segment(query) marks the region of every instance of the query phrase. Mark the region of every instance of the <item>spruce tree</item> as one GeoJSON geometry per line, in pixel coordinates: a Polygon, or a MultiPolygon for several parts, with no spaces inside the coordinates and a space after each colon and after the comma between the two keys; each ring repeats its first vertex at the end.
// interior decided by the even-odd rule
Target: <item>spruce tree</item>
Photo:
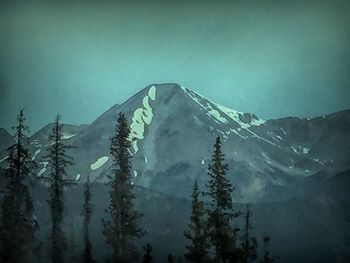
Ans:
{"type": "Polygon", "coordinates": [[[83,262],[88,263],[94,262],[94,260],[92,256],[92,245],[90,239],[89,231],[89,227],[91,219],[92,208],[91,201],[90,181],[90,177],[88,176],[85,184],[84,197],[83,213],[84,217],[83,227],[84,241],[84,247],[83,262]]]}
{"type": "Polygon", "coordinates": [[[17,117],[17,126],[14,127],[15,131],[14,137],[16,142],[7,149],[8,153],[6,173],[8,181],[1,206],[1,255],[0,262],[20,262],[28,260],[36,244],[35,240],[33,240],[35,231],[39,228],[36,220],[33,203],[26,182],[31,174],[35,164],[32,160],[28,150],[29,140],[26,134],[29,130],[25,123],[25,119],[22,109],[17,117]]]}
{"type": "Polygon", "coordinates": [[[264,257],[262,261],[260,262],[263,263],[274,263],[275,261],[274,259],[270,257],[269,247],[270,241],[270,237],[266,235],[265,235],[263,239],[264,245],[264,257]]]}
{"type": "Polygon", "coordinates": [[[234,189],[228,178],[225,177],[228,170],[228,165],[224,163],[224,155],[221,149],[221,142],[220,137],[217,137],[214,147],[214,151],[211,159],[211,163],[208,166],[209,181],[207,185],[208,189],[208,195],[210,199],[208,210],[208,220],[210,240],[214,250],[215,262],[238,262],[240,259],[240,251],[236,246],[236,230],[231,224],[232,219],[238,215],[233,210],[233,203],[231,195],[234,189]]]}
{"type": "Polygon", "coordinates": [[[242,247],[242,254],[243,262],[246,263],[253,261],[257,258],[257,241],[255,237],[251,236],[251,232],[252,228],[250,221],[251,215],[252,217],[249,207],[248,203],[246,207],[246,212],[244,218],[245,219],[244,230],[243,236],[241,237],[242,241],[241,245],[242,247]]]}
{"type": "Polygon", "coordinates": [[[111,143],[110,152],[112,156],[114,164],[113,172],[109,176],[109,184],[110,188],[109,192],[110,198],[110,203],[107,211],[110,217],[108,221],[103,220],[104,232],[107,244],[111,246],[112,250],[113,262],[131,262],[136,255],[136,249],[133,244],[133,240],[142,236],[144,232],[138,222],[141,216],[134,208],[134,203],[135,195],[133,189],[131,169],[131,142],[129,138],[130,130],[125,115],[120,112],[116,126],[115,134],[111,139],[111,143]]]}
{"type": "Polygon", "coordinates": [[[144,256],[143,257],[143,263],[152,263],[153,258],[151,254],[152,250],[152,248],[150,244],[146,244],[145,248],[144,246],[143,248],[145,252],[144,256]]]}
{"type": "Polygon", "coordinates": [[[198,187],[197,181],[196,180],[193,187],[192,198],[192,209],[189,227],[189,231],[184,232],[184,237],[190,241],[190,245],[186,246],[187,252],[186,250],[185,257],[186,261],[199,263],[208,262],[208,251],[210,247],[208,240],[208,235],[207,222],[205,217],[206,211],[203,201],[199,200],[200,193],[198,187]]]}
{"type": "Polygon", "coordinates": [[[49,178],[43,178],[48,180],[50,184],[49,189],[49,198],[48,202],[50,206],[51,214],[51,232],[50,236],[51,242],[51,261],[55,263],[59,263],[64,261],[64,249],[66,246],[66,240],[62,229],[64,210],[64,186],[72,182],[73,180],[66,179],[67,175],[66,171],[66,167],[72,165],[72,158],[65,152],[69,149],[73,147],[62,140],[63,126],[60,122],[61,116],[57,115],[55,119],[55,123],[49,138],[51,146],[48,150],[49,151],[49,155],[45,157],[48,161],[48,165],[50,169],[49,178]]]}

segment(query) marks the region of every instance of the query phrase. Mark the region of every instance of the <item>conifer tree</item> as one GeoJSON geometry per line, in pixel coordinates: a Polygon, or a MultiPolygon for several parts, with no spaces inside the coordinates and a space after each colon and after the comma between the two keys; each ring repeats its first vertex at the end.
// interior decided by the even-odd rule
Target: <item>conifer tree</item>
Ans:
{"type": "Polygon", "coordinates": [[[84,247],[83,262],[88,263],[94,262],[94,260],[92,256],[92,245],[90,239],[89,231],[89,227],[91,219],[92,208],[91,201],[90,181],[90,177],[88,176],[85,184],[84,197],[83,213],[84,217],[83,227],[84,239],[84,247]]]}
{"type": "Polygon", "coordinates": [[[17,126],[14,127],[15,131],[14,137],[16,142],[8,148],[8,153],[6,173],[8,178],[8,182],[1,206],[1,245],[0,262],[20,262],[28,260],[36,242],[33,240],[35,232],[38,228],[31,196],[28,188],[26,182],[29,178],[35,165],[30,156],[28,149],[29,140],[26,134],[29,130],[25,123],[25,119],[22,109],[17,117],[17,126]]]}
{"type": "Polygon", "coordinates": [[[238,215],[233,210],[233,203],[231,195],[234,189],[230,181],[225,177],[228,170],[228,165],[224,163],[224,155],[221,149],[221,142],[220,137],[217,137],[214,147],[214,151],[208,169],[209,181],[207,185],[208,187],[208,195],[210,199],[210,203],[208,209],[208,220],[210,240],[214,248],[215,262],[238,262],[240,259],[240,251],[236,246],[236,235],[237,230],[231,224],[232,219],[238,215]]]}
{"type": "Polygon", "coordinates": [[[136,255],[136,250],[133,241],[136,238],[140,238],[144,233],[143,229],[139,226],[139,219],[141,218],[141,214],[134,209],[134,203],[135,195],[133,191],[131,168],[131,143],[129,138],[130,130],[125,115],[120,113],[117,121],[115,134],[111,139],[111,145],[110,150],[114,164],[113,173],[109,175],[109,181],[110,188],[109,192],[110,198],[110,203],[107,211],[110,217],[108,221],[103,220],[104,230],[103,232],[106,238],[107,244],[111,246],[113,259],[114,262],[130,262],[136,255]]]}
{"type": "Polygon", "coordinates": [[[151,254],[152,250],[152,248],[150,244],[146,244],[146,246],[142,248],[144,248],[145,253],[143,257],[143,263],[152,263],[153,258],[151,254]]]}
{"type": "Polygon", "coordinates": [[[54,263],[59,263],[64,261],[63,251],[67,244],[62,228],[64,211],[64,186],[72,182],[73,180],[66,179],[67,175],[66,171],[66,167],[73,164],[72,159],[66,152],[69,149],[73,147],[62,140],[63,126],[60,122],[61,116],[57,115],[55,119],[55,123],[49,138],[51,146],[48,150],[50,155],[43,157],[47,158],[50,171],[49,177],[43,179],[47,179],[50,183],[49,190],[49,198],[48,202],[50,206],[51,214],[51,261],[54,263]]]}
{"type": "Polygon", "coordinates": [[[263,239],[264,245],[264,257],[262,261],[260,262],[263,263],[274,263],[275,261],[274,259],[270,257],[269,247],[270,241],[270,237],[266,235],[265,235],[263,239]]]}
{"type": "Polygon", "coordinates": [[[208,251],[210,247],[208,240],[208,235],[207,222],[205,217],[206,211],[203,201],[199,200],[199,191],[197,182],[195,181],[193,188],[192,197],[192,209],[189,227],[189,231],[184,232],[184,237],[190,241],[190,245],[186,246],[187,252],[186,250],[185,257],[186,261],[199,263],[208,262],[208,251]]]}
{"type": "Polygon", "coordinates": [[[244,216],[245,221],[244,228],[244,232],[242,237],[242,244],[241,242],[242,248],[242,254],[243,262],[246,263],[253,261],[257,258],[257,241],[255,237],[251,236],[251,232],[252,228],[250,221],[251,215],[252,217],[249,207],[247,203],[245,217],[244,216]]]}

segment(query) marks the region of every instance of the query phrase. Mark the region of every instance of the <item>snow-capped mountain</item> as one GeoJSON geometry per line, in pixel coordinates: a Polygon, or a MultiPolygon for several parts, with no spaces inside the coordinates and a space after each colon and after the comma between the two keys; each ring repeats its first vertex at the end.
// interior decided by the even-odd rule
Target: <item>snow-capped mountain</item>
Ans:
{"type": "MultiPolygon", "coordinates": [[[[154,84],[145,88],[120,105],[115,105],[104,113],[91,124],[81,126],[65,125],[64,138],[77,148],[70,151],[76,163],[68,172],[78,181],[84,181],[88,174],[96,182],[106,182],[111,163],[109,152],[109,139],[113,134],[118,112],[125,112],[130,124],[132,145],[134,181],[136,185],[182,197],[188,197],[195,179],[202,185],[207,182],[206,170],[216,136],[222,136],[224,152],[230,168],[229,176],[237,187],[237,198],[241,200],[255,200],[277,189],[283,190],[296,181],[317,175],[327,178],[339,172],[349,169],[350,163],[350,144],[348,138],[350,130],[350,111],[344,111],[312,119],[286,118],[274,120],[263,120],[254,114],[240,112],[215,103],[194,91],[176,84],[154,84]]],[[[41,176],[47,173],[47,163],[39,159],[46,154],[45,150],[50,144],[47,137],[51,130],[50,123],[31,137],[31,152],[33,157],[40,164],[36,175],[41,176]]],[[[5,158],[6,154],[2,149],[0,158],[5,158]]]]}
{"type": "MultiPolygon", "coordinates": [[[[150,234],[139,245],[140,249],[146,241],[154,247],[156,262],[163,262],[170,251],[176,255],[183,255],[186,242],[182,234],[187,228],[190,212],[190,196],[194,179],[198,181],[202,191],[207,180],[207,166],[210,159],[215,138],[220,135],[223,142],[223,149],[230,168],[228,175],[236,188],[234,192],[235,209],[243,211],[246,202],[254,202],[251,206],[253,215],[252,220],[256,237],[260,240],[267,233],[272,236],[271,251],[285,262],[346,262],[349,257],[347,238],[349,234],[349,217],[344,211],[349,211],[350,150],[350,110],[310,119],[288,118],[273,120],[263,120],[253,114],[236,111],[213,102],[192,90],[173,84],[154,84],[145,88],[120,105],[113,106],[89,125],[64,125],[63,139],[75,147],[69,152],[76,162],[68,171],[69,175],[78,182],[65,189],[66,210],[64,230],[70,238],[70,254],[80,257],[83,247],[77,241],[81,235],[83,191],[82,183],[90,174],[93,206],[91,237],[94,241],[93,253],[97,261],[104,261],[108,252],[103,234],[101,221],[106,215],[105,210],[108,205],[108,188],[105,183],[112,164],[109,152],[110,138],[113,134],[119,111],[125,113],[131,126],[134,182],[136,195],[135,206],[143,215],[142,224],[150,234]]],[[[49,217],[49,208],[46,204],[48,195],[46,184],[37,183],[30,187],[40,227],[40,236],[43,241],[43,251],[49,251],[48,234],[50,230],[49,217]]],[[[53,124],[48,124],[30,138],[30,153],[39,166],[35,172],[38,177],[46,176],[49,170],[44,158],[51,143],[49,137],[53,124]]],[[[2,170],[6,165],[6,148],[15,142],[6,130],[0,128],[0,197],[7,182],[2,170]]]]}

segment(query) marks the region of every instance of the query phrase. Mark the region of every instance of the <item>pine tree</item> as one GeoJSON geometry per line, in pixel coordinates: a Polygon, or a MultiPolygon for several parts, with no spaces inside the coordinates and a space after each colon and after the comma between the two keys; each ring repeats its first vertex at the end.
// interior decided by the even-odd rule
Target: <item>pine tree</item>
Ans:
{"type": "Polygon", "coordinates": [[[192,210],[189,227],[189,230],[184,233],[185,238],[189,240],[192,243],[188,246],[186,246],[187,251],[184,256],[188,262],[194,262],[199,263],[208,262],[208,252],[210,245],[208,241],[208,237],[207,222],[205,217],[206,211],[203,201],[199,201],[199,191],[197,182],[195,182],[193,187],[192,198],[192,210]]]}
{"type": "Polygon", "coordinates": [[[224,163],[224,154],[222,154],[220,137],[217,137],[214,147],[214,151],[208,169],[209,180],[208,185],[208,195],[210,199],[210,202],[208,210],[208,220],[210,240],[214,248],[215,257],[214,262],[238,262],[240,258],[240,252],[236,245],[236,229],[231,224],[232,219],[238,215],[233,210],[233,203],[231,195],[234,189],[230,181],[225,177],[228,170],[228,165],[224,163]]]}
{"type": "Polygon", "coordinates": [[[64,186],[72,182],[72,180],[65,179],[67,176],[66,167],[73,164],[72,159],[66,152],[69,149],[73,147],[65,143],[62,138],[63,126],[60,122],[61,116],[57,114],[52,132],[49,137],[49,141],[51,142],[51,146],[49,149],[49,155],[43,158],[47,158],[50,171],[49,178],[43,178],[49,180],[50,184],[49,190],[50,194],[50,198],[48,202],[50,206],[51,214],[51,260],[55,263],[59,263],[64,261],[63,252],[66,245],[66,240],[62,229],[64,209],[64,186]]]}
{"type": "Polygon", "coordinates": [[[112,247],[113,262],[130,262],[136,255],[136,249],[132,242],[134,238],[140,238],[144,233],[138,222],[142,215],[135,210],[133,202],[135,198],[135,195],[133,191],[131,168],[131,143],[129,138],[130,130],[125,115],[120,113],[117,121],[115,134],[111,139],[111,144],[110,151],[113,158],[114,164],[113,174],[109,175],[110,195],[110,203],[107,211],[110,217],[109,221],[103,221],[104,229],[103,233],[105,234],[107,244],[112,247]]]}
{"type": "Polygon", "coordinates": [[[84,216],[83,228],[84,238],[84,249],[83,262],[88,263],[94,262],[94,260],[92,256],[92,245],[90,239],[89,231],[89,227],[91,219],[92,208],[91,201],[90,180],[88,175],[87,180],[85,185],[84,196],[83,214],[84,216]]]}
{"type": "Polygon", "coordinates": [[[249,207],[247,203],[245,217],[244,233],[242,237],[242,252],[243,262],[246,263],[253,261],[257,258],[257,241],[255,237],[252,237],[250,232],[252,229],[251,222],[250,224],[251,213],[249,207]]]}
{"type": "Polygon", "coordinates": [[[264,245],[264,257],[262,261],[260,262],[263,263],[274,263],[275,261],[274,259],[270,257],[269,247],[270,241],[270,237],[266,235],[265,235],[263,239],[264,245]]]}
{"type": "Polygon", "coordinates": [[[7,168],[6,173],[8,177],[8,182],[1,206],[1,255],[0,262],[21,262],[28,259],[35,246],[34,234],[38,227],[35,215],[32,199],[25,181],[28,180],[35,165],[30,156],[28,149],[29,139],[25,134],[30,131],[25,124],[25,119],[22,109],[17,117],[17,123],[14,137],[17,142],[8,148],[7,168]]]}
{"type": "Polygon", "coordinates": [[[150,244],[146,244],[146,246],[142,248],[145,250],[145,253],[143,257],[143,263],[152,263],[153,258],[151,254],[152,250],[152,248],[150,244]]]}

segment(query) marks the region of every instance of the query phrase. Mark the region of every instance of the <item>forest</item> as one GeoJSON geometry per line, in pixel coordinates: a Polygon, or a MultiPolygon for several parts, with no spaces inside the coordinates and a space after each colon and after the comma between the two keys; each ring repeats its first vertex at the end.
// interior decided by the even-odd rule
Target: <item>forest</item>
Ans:
{"type": "MultiPolygon", "coordinates": [[[[5,172],[7,184],[1,199],[0,236],[0,249],[1,262],[35,262],[40,257],[45,257],[42,247],[43,242],[49,243],[46,262],[58,263],[63,262],[154,262],[155,258],[152,244],[146,243],[140,248],[134,241],[141,240],[150,233],[141,224],[143,215],[135,207],[135,195],[132,171],[132,161],[130,127],[124,114],[119,112],[114,134],[110,139],[110,154],[113,159],[113,170],[108,176],[109,202],[106,206],[105,213],[101,221],[105,243],[109,252],[106,258],[96,258],[92,251],[94,240],[90,238],[91,218],[94,212],[94,207],[91,202],[91,183],[88,175],[81,194],[83,198],[81,232],[82,247],[79,258],[69,259],[66,249],[70,244],[63,226],[65,220],[65,207],[66,201],[65,190],[75,184],[75,180],[70,179],[65,169],[75,162],[68,151],[76,146],[66,143],[63,139],[63,126],[60,115],[56,116],[48,141],[52,143],[43,159],[48,162],[49,172],[47,176],[36,176],[33,172],[37,164],[28,152],[29,139],[27,135],[29,131],[22,109],[17,117],[17,124],[14,128],[15,143],[7,149],[8,155],[5,172]],[[36,233],[40,227],[30,191],[34,184],[45,184],[48,188],[47,205],[50,211],[49,234],[45,240],[39,239],[36,233]]],[[[178,234],[186,238],[185,255],[174,255],[170,250],[166,259],[156,259],[161,262],[245,262],[243,263],[258,261],[262,263],[275,262],[279,259],[269,253],[269,245],[271,238],[267,232],[263,237],[255,238],[251,219],[253,215],[247,203],[244,210],[237,208],[232,196],[235,188],[226,176],[228,169],[223,151],[221,139],[219,135],[213,143],[211,160],[207,167],[208,179],[205,189],[200,189],[195,180],[191,197],[191,212],[188,216],[188,226],[186,231],[178,234]],[[258,257],[258,243],[263,254],[258,257]]]]}

